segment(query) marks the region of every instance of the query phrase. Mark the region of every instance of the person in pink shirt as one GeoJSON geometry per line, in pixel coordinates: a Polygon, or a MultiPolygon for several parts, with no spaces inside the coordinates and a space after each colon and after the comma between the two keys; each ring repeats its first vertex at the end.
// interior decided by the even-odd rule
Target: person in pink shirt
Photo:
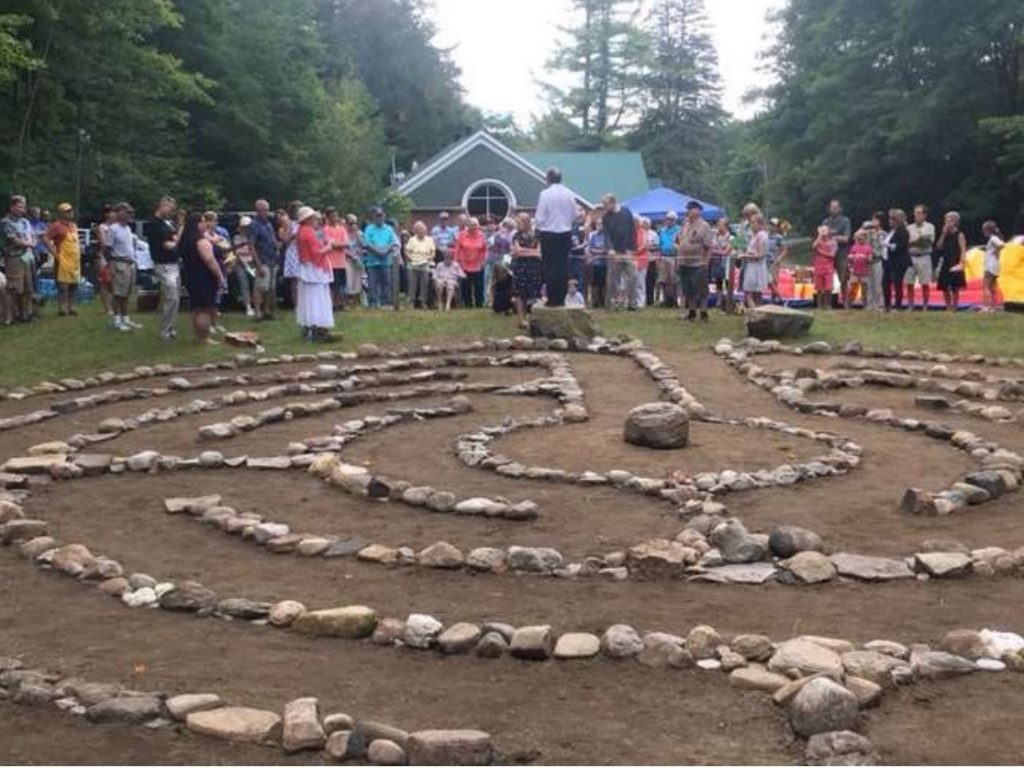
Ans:
{"type": "Polygon", "coordinates": [[[332,270],[332,281],[331,285],[332,303],[334,309],[344,309],[346,281],[346,252],[348,244],[348,231],[335,208],[331,207],[325,210],[325,220],[322,230],[324,241],[331,247],[328,253],[332,270]]]}
{"type": "Polygon", "coordinates": [[[817,236],[812,245],[813,260],[812,260],[814,288],[816,297],[816,306],[821,309],[831,308],[835,268],[835,261],[838,245],[829,228],[823,225],[817,229],[817,236]]]}
{"type": "Polygon", "coordinates": [[[870,279],[870,265],[873,254],[872,248],[868,241],[868,232],[863,228],[854,233],[854,243],[851,247],[848,256],[850,275],[851,294],[850,299],[851,305],[855,298],[852,294],[856,292],[859,296],[864,307],[868,307],[868,291],[870,279]]]}
{"type": "Polygon", "coordinates": [[[486,237],[476,218],[469,218],[465,229],[460,231],[456,237],[454,250],[455,260],[462,269],[466,276],[461,285],[461,298],[463,306],[467,308],[474,306],[479,308],[484,306],[484,267],[488,249],[486,237]]]}

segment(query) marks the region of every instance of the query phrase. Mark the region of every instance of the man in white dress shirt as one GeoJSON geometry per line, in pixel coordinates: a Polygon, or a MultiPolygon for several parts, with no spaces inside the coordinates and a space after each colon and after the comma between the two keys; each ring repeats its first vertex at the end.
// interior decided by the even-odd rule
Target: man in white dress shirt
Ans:
{"type": "Polygon", "coordinates": [[[546,288],[547,307],[561,307],[565,305],[568,276],[568,262],[572,246],[572,230],[577,214],[577,204],[574,196],[562,183],[561,172],[556,168],[549,168],[546,172],[547,187],[540,193],[535,218],[535,226],[539,236],[543,275],[546,288]]]}

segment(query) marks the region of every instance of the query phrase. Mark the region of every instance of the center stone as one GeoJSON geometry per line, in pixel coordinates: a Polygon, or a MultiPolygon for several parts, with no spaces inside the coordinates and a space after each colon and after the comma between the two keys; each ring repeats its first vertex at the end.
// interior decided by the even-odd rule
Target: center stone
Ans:
{"type": "Polygon", "coordinates": [[[689,418],[687,412],[678,404],[663,402],[642,404],[631,410],[625,422],[623,437],[626,442],[638,446],[659,449],[673,449],[685,447],[688,443],[689,431],[689,418]]]}

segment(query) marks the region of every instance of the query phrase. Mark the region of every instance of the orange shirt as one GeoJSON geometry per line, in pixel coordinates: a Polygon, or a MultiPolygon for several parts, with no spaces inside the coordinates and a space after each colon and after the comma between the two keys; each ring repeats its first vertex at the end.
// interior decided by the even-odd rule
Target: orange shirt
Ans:
{"type": "Polygon", "coordinates": [[[333,225],[325,224],[322,231],[326,242],[339,246],[333,249],[328,253],[332,268],[336,270],[345,269],[346,265],[345,251],[349,241],[347,229],[343,224],[333,225]]]}
{"type": "Polygon", "coordinates": [[[455,259],[466,273],[479,272],[483,267],[487,253],[487,241],[482,229],[478,229],[475,236],[467,229],[459,232],[455,244],[455,259]]]}
{"type": "Polygon", "coordinates": [[[635,265],[638,270],[646,269],[648,265],[648,250],[647,231],[638,225],[636,228],[636,248],[635,265]]]}

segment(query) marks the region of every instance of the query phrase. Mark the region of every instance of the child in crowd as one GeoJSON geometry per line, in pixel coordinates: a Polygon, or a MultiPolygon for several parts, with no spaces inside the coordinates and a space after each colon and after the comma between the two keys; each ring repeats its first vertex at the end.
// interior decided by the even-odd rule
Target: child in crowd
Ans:
{"type": "Polygon", "coordinates": [[[818,228],[817,236],[812,245],[813,261],[814,288],[816,297],[816,306],[820,309],[831,308],[834,282],[834,266],[838,245],[829,228],[823,225],[818,228]]]}
{"type": "Polygon", "coordinates": [[[579,289],[579,285],[577,279],[570,279],[568,282],[568,289],[564,305],[568,308],[585,308],[586,304],[583,294],[579,289]]]}
{"type": "Polygon", "coordinates": [[[466,276],[462,268],[454,259],[454,249],[445,249],[444,260],[435,267],[434,274],[436,296],[438,308],[446,312],[450,310],[455,296],[460,290],[460,283],[466,276]]]}
{"type": "Polygon", "coordinates": [[[995,298],[1000,270],[1000,253],[1005,245],[1002,233],[995,221],[990,220],[983,223],[982,232],[986,240],[984,263],[983,290],[983,311],[993,311],[995,307],[995,298]]]}
{"type": "MultiPolygon", "coordinates": [[[[870,264],[873,254],[873,250],[868,240],[868,232],[862,228],[854,234],[854,243],[849,250],[849,258],[851,294],[858,291],[863,305],[866,309],[868,303],[867,299],[870,275],[870,264]]],[[[851,295],[851,303],[855,297],[851,295]]]]}
{"type": "Polygon", "coordinates": [[[491,298],[493,311],[497,314],[509,315],[513,310],[513,277],[511,259],[511,255],[505,254],[499,259],[491,263],[491,267],[489,291],[491,298]]]}
{"type": "Polygon", "coordinates": [[[731,313],[734,305],[732,271],[733,273],[733,260],[736,252],[733,245],[733,238],[727,218],[720,218],[716,223],[716,227],[712,240],[710,259],[710,281],[715,285],[716,293],[716,304],[719,310],[725,313],[731,313]]]}

